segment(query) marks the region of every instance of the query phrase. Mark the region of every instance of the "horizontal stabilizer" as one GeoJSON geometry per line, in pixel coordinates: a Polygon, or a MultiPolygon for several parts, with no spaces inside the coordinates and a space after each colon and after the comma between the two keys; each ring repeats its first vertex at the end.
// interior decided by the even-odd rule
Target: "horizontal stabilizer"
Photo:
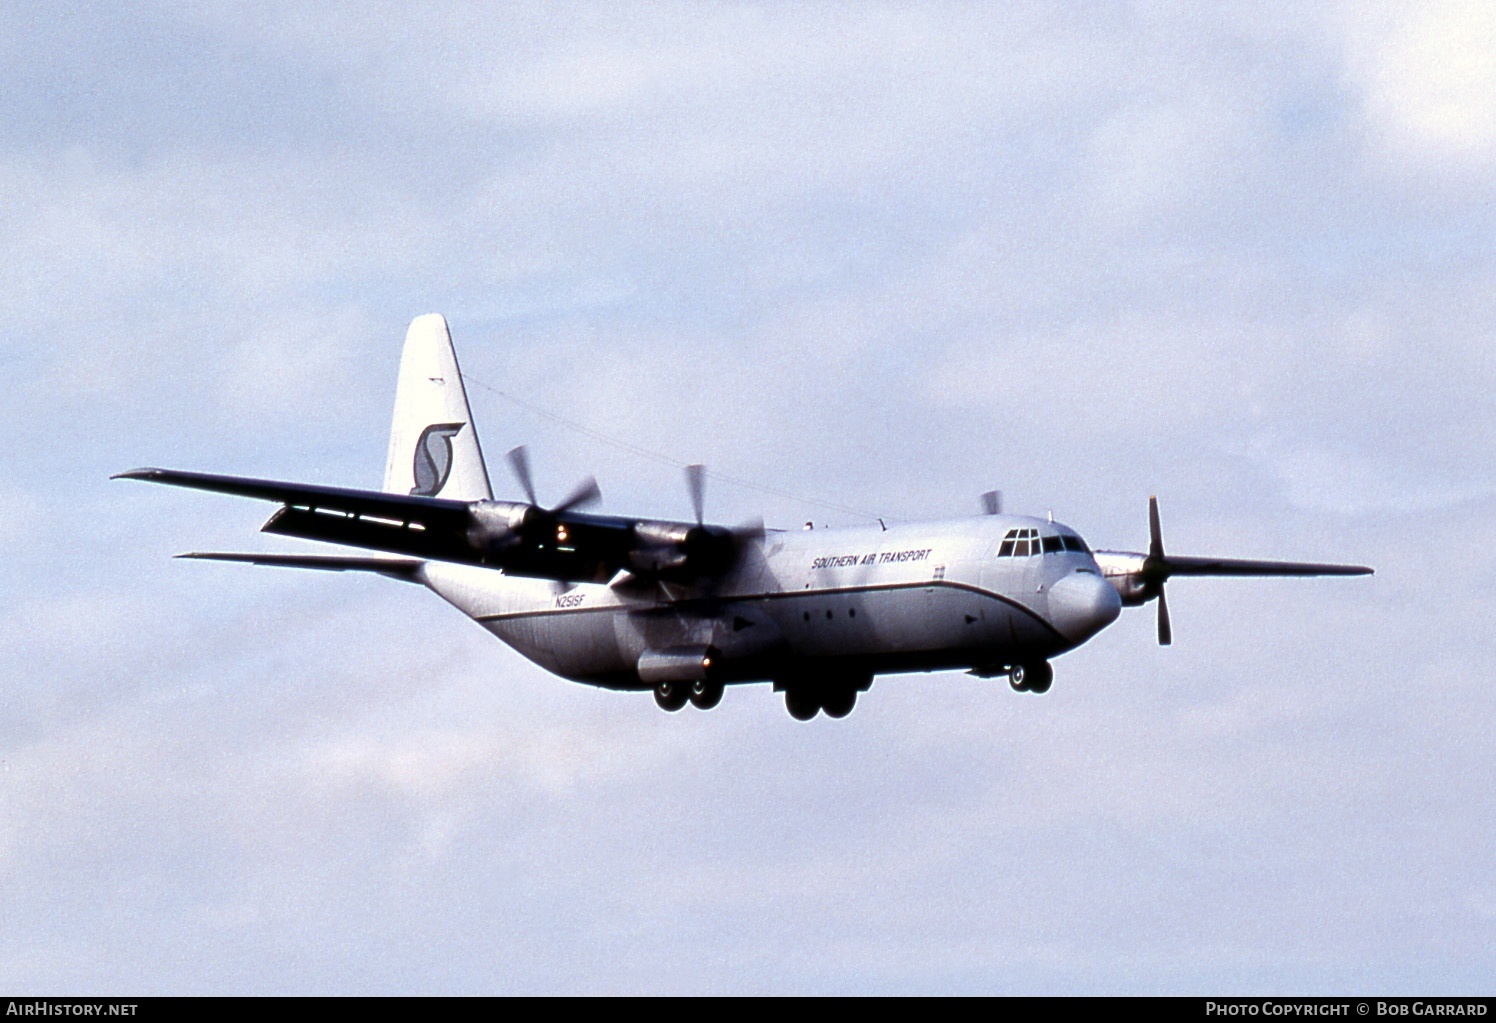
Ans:
{"type": "Polygon", "coordinates": [[[202,552],[178,554],[177,558],[235,562],[264,566],[297,568],[330,571],[363,571],[376,573],[406,582],[419,582],[417,574],[424,562],[419,560],[364,557],[342,557],[332,556],[202,552]]]}

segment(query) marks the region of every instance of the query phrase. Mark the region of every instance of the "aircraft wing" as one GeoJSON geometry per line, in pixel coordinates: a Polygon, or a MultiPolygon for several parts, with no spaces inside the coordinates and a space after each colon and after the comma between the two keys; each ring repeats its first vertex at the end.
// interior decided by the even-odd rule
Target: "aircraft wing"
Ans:
{"type": "Polygon", "coordinates": [[[1194,557],[1168,556],[1164,559],[1169,576],[1347,576],[1373,574],[1373,569],[1366,566],[1194,557]]]}
{"type": "Polygon", "coordinates": [[[116,478],[141,480],[283,503],[261,530],[265,532],[429,558],[474,562],[482,561],[466,537],[470,522],[469,504],[463,501],[145,467],[117,474],[116,478]]]}
{"type": "Polygon", "coordinates": [[[1325,576],[1372,575],[1373,569],[1367,566],[1166,555],[1164,551],[1157,498],[1149,497],[1149,552],[1137,552],[1096,551],[1095,557],[1104,574],[1118,590],[1125,606],[1135,606],[1156,598],[1158,603],[1158,640],[1161,646],[1172,644],[1172,631],[1165,594],[1165,582],[1176,576],[1216,577],[1325,576]]]}
{"type": "Polygon", "coordinates": [[[191,552],[177,555],[178,558],[243,563],[262,566],[285,567],[330,571],[365,571],[379,574],[402,581],[419,582],[417,574],[424,562],[420,560],[371,557],[348,557],[308,555],[202,552],[191,552]]]}
{"type": "MultiPolygon", "coordinates": [[[[702,562],[703,551],[709,567],[717,567],[712,558],[733,535],[715,527],[694,531],[687,524],[651,523],[509,502],[457,500],[145,467],[114,476],[278,502],[282,505],[261,528],[263,532],[430,559],[482,565],[516,575],[567,581],[607,581],[624,569],[656,576],[702,562]]],[[[333,570],[390,571],[381,564],[306,560],[267,561],[268,556],[213,556],[217,559],[333,570]]]]}
{"type": "Polygon", "coordinates": [[[290,506],[356,515],[369,515],[401,520],[466,527],[468,503],[463,501],[268,480],[155,468],[140,468],[116,474],[111,478],[133,479],[280,502],[290,506]]]}

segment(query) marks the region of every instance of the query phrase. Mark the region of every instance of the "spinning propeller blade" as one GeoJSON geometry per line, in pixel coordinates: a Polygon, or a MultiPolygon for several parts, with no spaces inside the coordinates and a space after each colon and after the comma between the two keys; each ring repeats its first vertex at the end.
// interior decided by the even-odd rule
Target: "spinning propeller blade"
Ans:
{"type": "Polygon", "coordinates": [[[525,494],[530,505],[548,516],[556,516],[570,510],[591,505],[601,500],[601,493],[594,477],[587,477],[561,502],[548,510],[540,507],[533,483],[526,446],[520,445],[509,451],[507,457],[513,471],[525,494]]]}
{"type": "Polygon", "coordinates": [[[595,479],[591,475],[582,481],[566,499],[548,511],[553,515],[558,515],[570,510],[591,505],[601,500],[601,492],[595,479]]]}
{"type": "Polygon", "coordinates": [[[521,445],[509,451],[507,457],[513,471],[531,505],[539,506],[531,476],[526,447],[521,445]]]}
{"type": "Polygon", "coordinates": [[[701,464],[692,464],[685,467],[685,473],[694,512],[696,524],[700,527],[704,522],[704,487],[705,467],[701,464]]]}
{"type": "MultiPolygon", "coordinates": [[[[706,468],[703,464],[692,464],[685,467],[685,473],[697,527],[704,527],[704,496],[706,468]]],[[[729,528],[729,532],[736,541],[757,540],[762,539],[766,533],[762,518],[755,518],[736,527],[729,528]]]]}

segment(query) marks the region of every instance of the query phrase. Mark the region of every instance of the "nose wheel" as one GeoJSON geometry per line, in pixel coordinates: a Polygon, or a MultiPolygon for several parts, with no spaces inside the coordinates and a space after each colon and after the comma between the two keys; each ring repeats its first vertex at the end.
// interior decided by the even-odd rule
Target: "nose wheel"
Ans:
{"type": "Polygon", "coordinates": [[[1041,661],[1026,665],[1014,665],[1009,672],[1010,687],[1017,692],[1030,692],[1040,694],[1049,691],[1053,678],[1053,670],[1047,661],[1041,661]]]}

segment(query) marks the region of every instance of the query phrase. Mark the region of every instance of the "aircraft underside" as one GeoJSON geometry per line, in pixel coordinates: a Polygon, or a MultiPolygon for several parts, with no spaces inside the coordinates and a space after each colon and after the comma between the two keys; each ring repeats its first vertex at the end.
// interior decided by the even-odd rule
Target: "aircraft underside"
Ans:
{"type": "MultiPolygon", "coordinates": [[[[655,691],[661,706],[674,711],[691,702],[706,709],[716,705],[725,686],[767,682],[786,694],[787,706],[798,717],[812,716],[817,709],[842,717],[879,674],[967,670],[984,677],[1007,674],[1017,665],[1029,671],[1028,683],[1017,688],[1039,692],[1047,689],[1047,659],[1074,647],[1038,614],[1013,599],[965,585],[932,582],[921,585],[740,596],[698,607],[674,605],[624,606],[610,603],[606,587],[577,587],[565,597],[582,605],[567,609],[516,609],[501,613],[468,612],[490,632],[545,669],[580,683],[623,691],[655,691]],[[655,654],[666,660],[673,654],[683,661],[678,678],[642,678],[640,666],[655,654]],[[708,668],[698,669],[702,657],[712,660],[708,668]]],[[[451,592],[438,566],[429,566],[432,589],[451,592]]],[[[480,603],[470,589],[452,601],[466,611],[480,603]]]]}

